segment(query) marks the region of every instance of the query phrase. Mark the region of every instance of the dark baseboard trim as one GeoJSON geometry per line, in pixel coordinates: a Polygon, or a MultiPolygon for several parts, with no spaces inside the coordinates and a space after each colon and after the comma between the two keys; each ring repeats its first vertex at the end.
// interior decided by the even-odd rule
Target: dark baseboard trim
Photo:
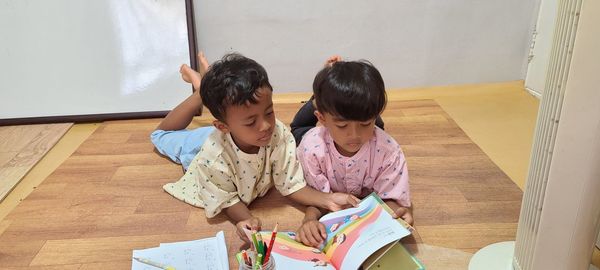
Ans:
{"type": "Polygon", "coordinates": [[[150,112],[139,112],[117,113],[100,114],[78,115],[55,116],[43,117],[16,118],[8,119],[0,119],[0,126],[35,124],[65,123],[99,122],[113,120],[135,119],[152,118],[164,118],[170,111],[152,111],[150,112]]]}

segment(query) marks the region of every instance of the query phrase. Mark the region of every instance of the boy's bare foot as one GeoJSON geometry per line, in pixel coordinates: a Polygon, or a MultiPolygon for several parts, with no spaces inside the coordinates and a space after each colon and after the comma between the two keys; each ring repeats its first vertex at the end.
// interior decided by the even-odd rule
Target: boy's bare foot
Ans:
{"type": "MultiPolygon", "coordinates": [[[[181,65],[180,70],[181,76],[184,81],[192,84],[194,90],[194,94],[200,93],[199,92],[202,77],[205,75],[209,67],[208,62],[203,52],[199,52],[197,56],[198,62],[198,67],[199,71],[196,71],[186,64],[181,65]]],[[[203,109],[202,103],[198,111],[201,116],[203,109]]]]}
{"type": "MultiPolygon", "coordinates": [[[[194,91],[194,95],[198,95],[198,99],[200,99],[199,95],[199,91],[200,83],[201,78],[198,72],[194,70],[186,64],[182,64],[180,68],[180,72],[183,80],[187,82],[192,84],[194,91]]],[[[198,115],[202,115],[203,109],[202,103],[200,101],[200,106],[198,110],[198,115]]]]}
{"type": "Polygon", "coordinates": [[[330,67],[335,63],[341,61],[343,61],[342,60],[341,56],[337,55],[333,55],[326,60],[325,65],[326,67],[330,67]]]}
{"type": "Polygon", "coordinates": [[[203,77],[206,73],[209,67],[209,64],[203,52],[201,52],[203,51],[199,52],[197,56],[198,64],[198,69],[200,77],[203,77]]]}
{"type": "Polygon", "coordinates": [[[198,71],[194,70],[186,64],[181,65],[180,71],[182,78],[185,82],[191,83],[195,91],[199,90],[201,79],[206,73],[208,69],[209,65],[207,60],[203,52],[199,52],[197,56],[198,62],[198,71]]]}
{"type": "Polygon", "coordinates": [[[198,91],[199,90],[201,78],[200,73],[194,70],[186,64],[182,64],[180,68],[180,72],[183,80],[187,82],[192,84],[194,91],[198,91]]]}

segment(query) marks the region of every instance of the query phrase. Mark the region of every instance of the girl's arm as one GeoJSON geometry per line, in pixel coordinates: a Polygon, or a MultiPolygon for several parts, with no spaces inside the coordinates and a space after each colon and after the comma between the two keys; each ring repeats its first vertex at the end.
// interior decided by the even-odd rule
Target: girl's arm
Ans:
{"type": "MultiPolygon", "coordinates": [[[[384,200],[393,200],[396,204],[405,208],[411,207],[409,180],[409,173],[407,167],[407,163],[403,153],[398,144],[381,152],[384,152],[382,160],[374,163],[373,166],[379,167],[383,168],[381,170],[374,180],[373,187],[374,191],[384,200]]],[[[390,138],[387,142],[391,144],[396,143],[390,138]]]]}
{"type": "Polygon", "coordinates": [[[384,200],[385,203],[391,208],[394,213],[394,218],[401,218],[405,221],[410,225],[413,225],[414,221],[414,219],[412,213],[412,206],[410,207],[404,207],[398,204],[396,201],[392,200],[384,200]]]}

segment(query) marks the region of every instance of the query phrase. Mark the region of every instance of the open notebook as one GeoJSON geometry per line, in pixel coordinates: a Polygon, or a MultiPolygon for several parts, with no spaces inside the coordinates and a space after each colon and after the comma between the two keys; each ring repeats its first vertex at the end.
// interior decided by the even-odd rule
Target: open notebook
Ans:
{"type": "Polygon", "coordinates": [[[182,270],[194,270],[198,269],[211,270],[229,270],[229,265],[225,241],[223,232],[221,231],[214,237],[190,241],[170,243],[161,243],[159,247],[133,251],[132,266],[132,270],[155,270],[159,269],[182,270]]]}

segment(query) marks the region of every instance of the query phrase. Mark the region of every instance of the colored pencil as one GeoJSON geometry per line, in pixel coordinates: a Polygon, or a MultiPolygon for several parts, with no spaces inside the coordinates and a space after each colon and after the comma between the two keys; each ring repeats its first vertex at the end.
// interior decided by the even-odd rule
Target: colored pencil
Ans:
{"type": "Polygon", "coordinates": [[[260,254],[264,254],[265,250],[264,249],[262,237],[259,231],[257,234],[256,232],[256,238],[258,242],[258,249],[259,247],[258,252],[260,254]]]}
{"type": "MultiPolygon", "coordinates": [[[[269,247],[268,246],[266,242],[267,241],[263,241],[264,252],[263,253],[263,257],[266,259],[266,257],[265,257],[269,247]]],[[[266,262],[266,260],[264,261],[266,262]]]]}
{"type": "Polygon", "coordinates": [[[134,257],[132,258],[142,263],[162,269],[169,270],[175,270],[175,268],[171,266],[166,265],[161,263],[150,260],[151,259],[136,257],[134,257]]]}
{"type": "Polygon", "coordinates": [[[277,235],[278,223],[277,223],[272,233],[270,241],[268,247],[268,249],[265,256],[265,262],[268,262],[269,258],[273,248],[276,236],[277,235]]]}
{"type": "Polygon", "coordinates": [[[256,262],[259,267],[262,267],[263,261],[263,255],[259,253],[257,256],[256,262]]]}
{"type": "Polygon", "coordinates": [[[257,235],[256,231],[253,231],[252,235],[252,239],[255,251],[259,252],[258,247],[259,249],[256,233],[257,235]]]}
{"type": "Polygon", "coordinates": [[[244,249],[242,252],[243,259],[245,264],[248,265],[250,264],[249,257],[248,259],[247,253],[244,249]]]}

